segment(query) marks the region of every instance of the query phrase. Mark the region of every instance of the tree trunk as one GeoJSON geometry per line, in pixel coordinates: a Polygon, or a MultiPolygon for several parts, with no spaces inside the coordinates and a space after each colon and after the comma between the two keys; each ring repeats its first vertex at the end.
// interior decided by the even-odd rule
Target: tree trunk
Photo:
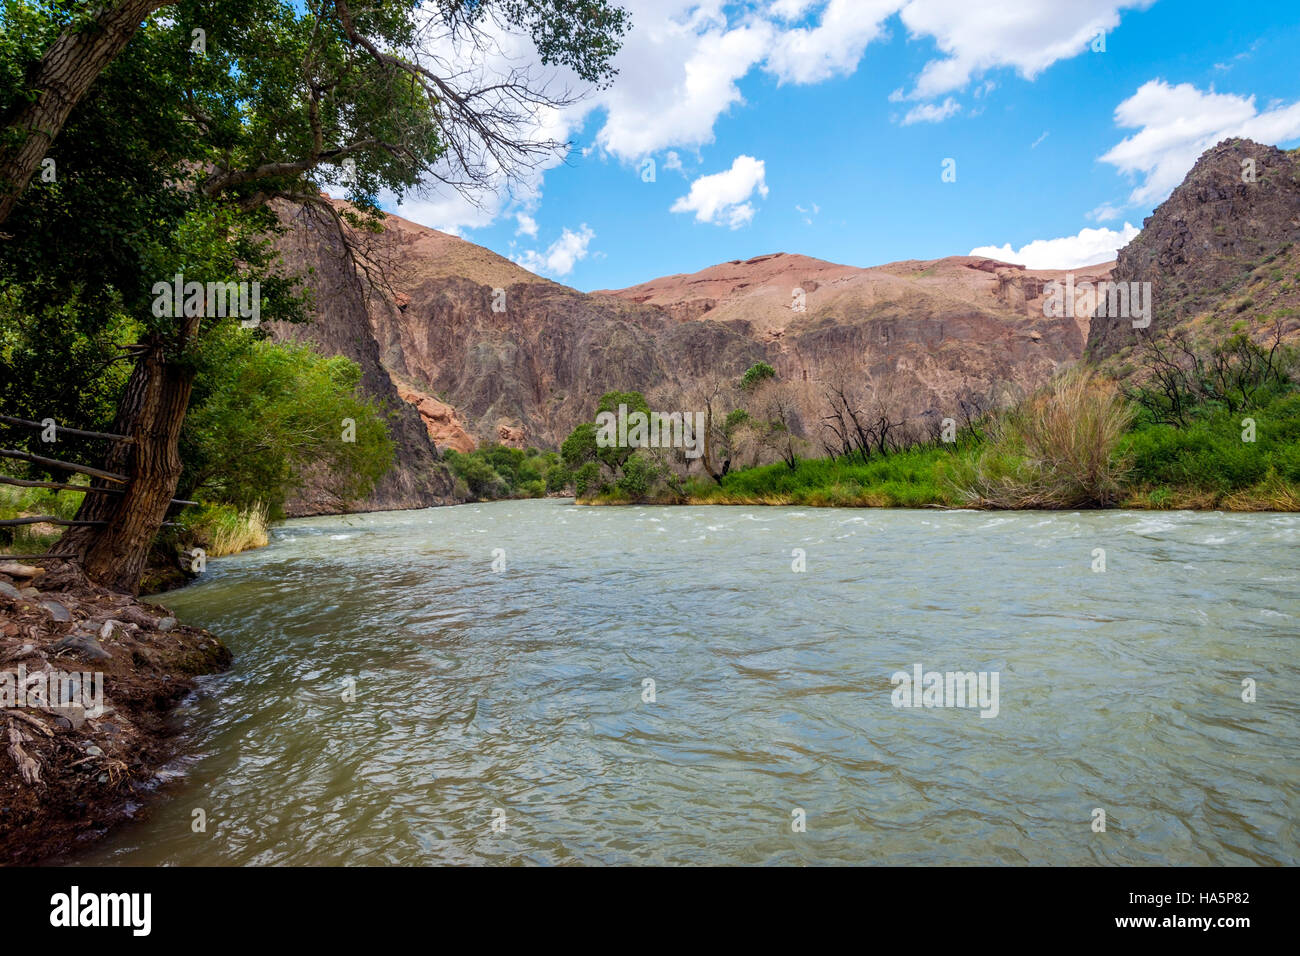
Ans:
{"type": "Polygon", "coordinates": [[[138,359],[123,394],[114,431],[132,437],[133,443],[117,442],[107,456],[105,469],[130,476],[124,495],[85,495],[77,519],[107,521],[107,525],[71,528],[58,547],[73,553],[89,579],[114,590],[137,594],[147,556],[174,495],[182,470],[178,444],[193,384],[193,371],[182,363],[167,359],[162,339],[153,340],[147,353],[138,359]]]}
{"type": "Polygon", "coordinates": [[[74,108],[96,79],[137,33],[143,20],[152,12],[170,4],[173,0],[120,0],[100,8],[90,23],[65,30],[43,56],[26,87],[35,94],[30,103],[5,119],[0,133],[18,130],[20,134],[15,144],[0,153],[0,225],[6,220],[74,108]]]}

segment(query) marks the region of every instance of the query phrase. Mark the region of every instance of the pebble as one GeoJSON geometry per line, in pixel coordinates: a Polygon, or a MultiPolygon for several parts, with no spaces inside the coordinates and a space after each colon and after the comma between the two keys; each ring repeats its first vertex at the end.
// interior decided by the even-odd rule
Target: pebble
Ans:
{"type": "Polygon", "coordinates": [[[90,660],[106,660],[111,659],[112,655],[102,647],[94,637],[88,634],[74,633],[64,637],[53,645],[53,650],[69,650],[83,654],[90,660]]]}
{"type": "Polygon", "coordinates": [[[53,601],[41,601],[42,605],[51,615],[55,621],[62,622],[69,622],[72,620],[71,615],[67,608],[59,602],[53,601]]]}
{"type": "Polygon", "coordinates": [[[65,726],[65,729],[80,730],[86,724],[86,715],[84,707],[79,704],[73,704],[51,709],[57,714],[56,721],[60,726],[65,726]]]}
{"type": "Polygon", "coordinates": [[[160,619],[157,623],[157,628],[161,631],[167,632],[172,630],[178,626],[178,620],[174,617],[168,616],[160,619]]]}
{"type": "Polygon", "coordinates": [[[11,584],[0,580],[0,594],[14,600],[20,600],[22,596],[20,591],[11,584]]]}

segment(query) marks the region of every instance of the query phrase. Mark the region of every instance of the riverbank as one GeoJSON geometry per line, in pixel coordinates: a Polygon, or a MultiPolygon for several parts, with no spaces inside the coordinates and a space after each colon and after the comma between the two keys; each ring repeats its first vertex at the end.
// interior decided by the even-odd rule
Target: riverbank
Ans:
{"type": "Polygon", "coordinates": [[[729,473],[720,483],[698,478],[686,481],[680,493],[664,489],[648,495],[632,496],[615,487],[575,500],[579,505],[724,505],[869,508],[954,508],[984,510],[1090,510],[1101,508],[1159,511],[1300,512],[1300,484],[1269,468],[1259,480],[1241,483],[1237,486],[1122,482],[1114,500],[1106,505],[1073,503],[1058,505],[1025,503],[1015,508],[964,494],[960,484],[962,470],[970,468],[970,457],[963,459],[961,453],[937,449],[909,450],[863,463],[824,459],[803,460],[792,469],[781,463],[729,473]]]}
{"type": "Polygon", "coordinates": [[[62,561],[35,561],[30,564],[0,563],[0,742],[9,771],[0,780],[0,865],[32,864],[80,850],[121,823],[145,813],[162,783],[157,771],[177,754],[177,740],[169,719],[172,709],[195,687],[194,678],[227,669],[232,655],[210,632],[182,624],[164,607],[91,585],[62,561]],[[76,694],[59,696],[60,679],[85,674],[76,694]]]}
{"type": "Polygon", "coordinates": [[[995,510],[1070,510],[1117,507],[1147,510],[1300,511],[1300,392],[1289,386],[1275,395],[1257,395],[1249,412],[1202,405],[1181,424],[1145,419],[1108,383],[1079,375],[1061,377],[1046,390],[992,419],[942,440],[898,448],[863,445],[833,459],[789,457],[789,461],[730,470],[716,481],[697,473],[685,478],[636,454],[615,467],[600,458],[583,466],[589,471],[579,503],[735,504],[816,507],[953,507],[995,510]]]}

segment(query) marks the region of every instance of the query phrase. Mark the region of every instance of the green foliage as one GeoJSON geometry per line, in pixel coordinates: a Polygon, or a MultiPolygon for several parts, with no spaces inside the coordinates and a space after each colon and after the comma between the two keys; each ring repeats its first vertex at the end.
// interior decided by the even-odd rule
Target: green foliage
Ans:
{"type": "MultiPolygon", "coordinates": [[[[29,516],[46,516],[68,519],[74,516],[84,496],[81,492],[35,488],[26,488],[0,483],[0,521],[29,516]]],[[[22,525],[0,528],[0,550],[15,553],[41,553],[55,543],[62,534],[62,528],[58,526],[22,525]]],[[[87,480],[78,475],[64,483],[87,484],[87,480]]]]}
{"type": "Polygon", "coordinates": [[[793,469],[782,463],[729,472],[720,485],[699,480],[688,486],[687,493],[691,500],[722,503],[777,502],[799,505],[918,507],[935,504],[944,505],[953,503],[951,490],[943,479],[944,470],[950,465],[951,454],[937,448],[915,448],[865,462],[854,459],[801,459],[793,469]]]}
{"type": "Polygon", "coordinates": [[[605,490],[607,486],[602,480],[602,475],[599,463],[591,460],[582,465],[573,473],[575,492],[579,498],[595,495],[605,490]]]}
{"type": "Polygon", "coordinates": [[[1124,438],[1121,451],[1131,460],[1131,481],[1159,486],[1191,487],[1223,493],[1246,489],[1265,479],[1270,470],[1289,482],[1300,482],[1300,393],[1292,392],[1277,397],[1248,416],[1217,410],[1203,415],[1183,429],[1164,424],[1144,423],[1124,438]],[[1256,423],[1254,443],[1243,440],[1243,417],[1252,417],[1256,423]]]}
{"type": "Polygon", "coordinates": [[[477,500],[493,500],[507,498],[542,498],[549,492],[561,492],[570,482],[569,472],[558,453],[542,452],[534,448],[523,450],[490,443],[467,454],[448,449],[444,455],[454,474],[464,482],[470,495],[477,500]]]}
{"type": "Polygon", "coordinates": [[[636,454],[625,462],[620,476],[616,483],[618,490],[631,499],[638,500],[646,495],[654,483],[661,475],[661,471],[645,457],[636,454]]]}
{"type": "Polygon", "coordinates": [[[202,548],[208,558],[220,557],[267,545],[269,539],[267,531],[268,510],[265,505],[256,502],[242,508],[227,504],[208,504],[185,509],[176,519],[177,527],[165,535],[181,553],[187,553],[196,547],[202,548]]]}
{"type": "Polygon", "coordinates": [[[776,378],[776,372],[770,364],[760,361],[749,368],[741,378],[740,386],[743,390],[751,391],[764,381],[776,378]]]}
{"type": "Polygon", "coordinates": [[[1069,508],[1107,506],[1118,502],[1127,465],[1117,448],[1135,413],[1113,382],[1098,377],[1086,367],[1075,367],[995,420],[989,442],[979,454],[965,458],[954,480],[963,501],[995,508],[1069,508]]]}
{"type": "Polygon", "coordinates": [[[204,373],[198,380],[179,446],[185,467],[178,496],[228,503],[242,510],[264,502],[274,518],[309,464],[333,494],[345,500],[364,496],[393,462],[393,448],[381,410],[355,396],[361,369],[344,357],[324,357],[304,344],[275,344],[246,337],[209,343],[202,355],[204,373]],[[343,441],[344,419],[355,422],[355,441],[343,441]]]}

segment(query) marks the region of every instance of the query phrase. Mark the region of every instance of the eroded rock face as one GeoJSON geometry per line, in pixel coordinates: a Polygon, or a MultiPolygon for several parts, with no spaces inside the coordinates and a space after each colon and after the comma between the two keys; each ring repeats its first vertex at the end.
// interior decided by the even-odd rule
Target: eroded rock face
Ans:
{"type": "Polygon", "coordinates": [[[399,383],[396,387],[399,395],[403,400],[415,407],[425,426],[428,437],[440,449],[452,449],[464,453],[474,451],[476,442],[465,429],[453,407],[421,391],[399,383]]]}
{"type": "MultiPolygon", "coordinates": [[[[1215,309],[1243,288],[1259,265],[1271,259],[1295,273],[1296,246],[1300,239],[1300,151],[1284,151],[1247,140],[1231,138],[1203,153],[1180,186],[1144,222],[1142,232],[1119,253],[1112,278],[1118,282],[1151,282],[1153,302],[1152,331],[1172,328],[1215,309]]],[[[1089,356],[1101,360],[1138,341],[1141,332],[1124,318],[1097,316],[1091,320],[1087,343],[1089,356]]],[[[1243,302],[1242,316],[1249,316],[1258,310],[1243,302]]]]}
{"type": "MultiPolygon", "coordinates": [[[[394,298],[369,314],[383,363],[398,379],[446,398],[475,440],[556,448],[578,423],[589,418],[604,391],[629,389],[672,394],[711,376],[737,377],[755,361],[768,361],[786,379],[802,383],[811,398],[826,377],[843,371],[891,378],[891,389],[910,415],[955,412],[958,397],[1040,385],[1061,364],[1081,356],[1087,319],[1043,317],[1044,285],[1065,273],[1032,270],[973,257],[895,263],[869,270],[777,253],[715,266],[692,275],[667,277],[624,290],[584,294],[538,277],[474,245],[390,216],[385,258],[394,264],[394,298]]],[[[1104,263],[1079,273],[1103,278],[1110,267],[1104,263]]]]}
{"type": "Polygon", "coordinates": [[[280,211],[291,227],[280,243],[287,264],[297,271],[313,270],[305,280],[316,296],[313,322],[302,325],[269,323],[273,337],[279,340],[306,340],[328,355],[343,355],[358,363],[362,371],[360,391],[393,413],[388,427],[395,447],[395,465],[379,482],[371,495],[360,501],[342,501],[329,492],[325,478],[308,470],[303,487],[285,504],[289,516],[338,513],[355,510],[389,510],[425,507],[452,502],[453,477],[440,459],[418,411],[402,398],[380,359],[379,349],[369,329],[369,305],[363,284],[344,253],[341,238],[318,218],[285,206],[280,211]]]}
{"type": "MultiPolygon", "coordinates": [[[[807,408],[816,407],[828,378],[846,374],[888,384],[893,403],[909,417],[956,415],[960,399],[1033,389],[1083,352],[1087,318],[1043,316],[1045,288],[1066,273],[1031,269],[976,257],[901,262],[865,269],[780,253],[720,264],[693,274],[666,277],[623,290],[584,294],[534,275],[490,251],[448,235],[390,216],[374,253],[387,269],[391,289],[363,298],[346,276],[331,276],[322,252],[298,254],[326,274],[325,292],[333,312],[309,331],[323,346],[358,358],[416,413],[424,439],[463,451],[483,442],[556,448],[577,424],[590,418],[602,393],[635,388],[650,397],[679,395],[711,377],[736,379],[753,363],[766,360],[801,392],[807,408]]],[[[1104,264],[1076,271],[1076,278],[1105,278],[1111,266],[1104,264]]]]}

